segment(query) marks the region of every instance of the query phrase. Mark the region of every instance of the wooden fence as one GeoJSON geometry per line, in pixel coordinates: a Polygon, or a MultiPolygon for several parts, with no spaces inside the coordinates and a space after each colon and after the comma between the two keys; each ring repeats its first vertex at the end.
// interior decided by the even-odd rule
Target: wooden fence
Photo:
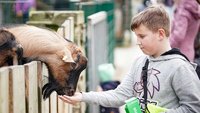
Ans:
{"type": "Polygon", "coordinates": [[[41,63],[42,62],[33,61],[33,62],[23,65],[6,67],[0,68],[0,113],[74,113],[73,111],[73,107],[70,105],[63,102],[59,99],[58,98],[56,92],[53,92],[49,98],[45,100],[43,100],[42,95],[42,87],[47,81],[48,83],[48,72],[46,67],[45,64],[41,63]]]}

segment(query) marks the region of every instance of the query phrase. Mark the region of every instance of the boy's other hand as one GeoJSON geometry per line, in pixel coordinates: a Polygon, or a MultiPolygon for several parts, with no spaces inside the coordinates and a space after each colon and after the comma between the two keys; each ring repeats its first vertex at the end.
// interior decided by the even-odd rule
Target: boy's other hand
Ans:
{"type": "Polygon", "coordinates": [[[59,97],[61,100],[67,103],[74,105],[82,100],[82,93],[78,92],[76,92],[73,96],[61,95],[59,97]]]}

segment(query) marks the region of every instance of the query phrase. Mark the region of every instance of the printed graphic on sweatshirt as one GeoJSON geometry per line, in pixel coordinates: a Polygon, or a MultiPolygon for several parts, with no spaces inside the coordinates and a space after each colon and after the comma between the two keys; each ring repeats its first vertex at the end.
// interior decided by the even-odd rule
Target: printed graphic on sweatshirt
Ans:
{"type": "MultiPolygon", "coordinates": [[[[148,70],[148,81],[147,86],[148,98],[151,97],[149,98],[153,98],[155,93],[160,91],[160,82],[158,78],[158,77],[160,73],[161,72],[155,69],[152,68],[148,70]]],[[[144,94],[143,89],[143,85],[142,74],[140,80],[141,81],[135,82],[135,84],[133,86],[134,89],[138,96],[139,94],[139,97],[142,97],[144,94]]]]}

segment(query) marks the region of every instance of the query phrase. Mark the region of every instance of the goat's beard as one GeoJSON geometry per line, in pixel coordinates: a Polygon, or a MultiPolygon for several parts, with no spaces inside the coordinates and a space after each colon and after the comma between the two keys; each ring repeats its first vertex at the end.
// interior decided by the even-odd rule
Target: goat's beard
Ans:
{"type": "Polygon", "coordinates": [[[44,85],[42,89],[43,98],[44,100],[48,98],[49,96],[50,98],[51,93],[56,90],[56,86],[51,83],[48,83],[44,85]]]}
{"type": "Polygon", "coordinates": [[[75,89],[73,89],[70,87],[62,87],[53,83],[48,83],[44,85],[42,89],[43,98],[44,100],[50,97],[51,93],[54,91],[56,91],[58,95],[66,95],[70,96],[74,95],[75,89]]]}

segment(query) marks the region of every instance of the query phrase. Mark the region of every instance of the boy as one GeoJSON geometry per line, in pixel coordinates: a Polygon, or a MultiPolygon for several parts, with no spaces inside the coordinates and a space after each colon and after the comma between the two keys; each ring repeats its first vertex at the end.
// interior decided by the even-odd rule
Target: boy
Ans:
{"type": "Polygon", "coordinates": [[[169,41],[169,31],[170,27],[169,18],[166,12],[163,7],[159,6],[150,6],[140,13],[133,18],[131,25],[131,30],[136,33],[137,37],[138,44],[140,48],[146,55],[138,58],[133,64],[129,72],[125,77],[119,86],[114,90],[107,91],[103,92],[90,92],[76,93],[73,97],[65,96],[60,96],[60,100],[61,99],[67,103],[74,104],[81,101],[84,102],[100,104],[104,106],[113,107],[118,107],[124,104],[126,100],[132,97],[138,97],[142,103],[143,99],[144,91],[144,87],[142,77],[142,69],[147,59],[149,60],[148,71],[147,94],[148,102],[155,103],[159,106],[163,107],[168,109],[166,113],[198,113],[200,110],[200,82],[194,69],[192,65],[182,56],[178,54],[170,54],[178,52],[177,49],[171,49],[169,41]]]}

